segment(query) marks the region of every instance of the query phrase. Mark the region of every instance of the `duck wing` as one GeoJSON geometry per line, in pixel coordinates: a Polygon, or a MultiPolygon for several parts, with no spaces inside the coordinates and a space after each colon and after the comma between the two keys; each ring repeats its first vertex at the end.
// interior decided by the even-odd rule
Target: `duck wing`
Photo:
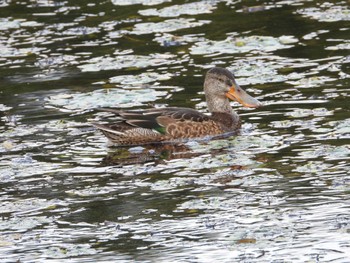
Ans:
{"type": "MultiPolygon", "coordinates": [[[[197,123],[201,123],[211,120],[210,116],[208,116],[193,109],[189,108],[169,107],[171,108],[165,108],[149,109],[140,111],[127,111],[108,108],[100,108],[99,110],[113,113],[117,116],[121,118],[120,124],[115,124],[112,126],[121,126],[124,128],[121,130],[136,128],[141,128],[150,129],[158,132],[162,134],[166,134],[168,126],[172,124],[174,126],[181,125],[181,123],[185,122],[189,125],[197,123]]],[[[112,129],[117,127],[109,126],[112,129]]]]}

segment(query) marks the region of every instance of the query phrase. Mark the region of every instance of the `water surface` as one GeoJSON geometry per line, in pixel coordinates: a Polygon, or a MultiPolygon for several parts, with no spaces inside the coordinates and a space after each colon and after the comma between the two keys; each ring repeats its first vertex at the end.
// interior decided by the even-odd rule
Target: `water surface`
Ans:
{"type": "Polygon", "coordinates": [[[349,143],[350,139],[349,92],[349,45],[350,13],[348,1],[232,1],[218,0],[196,1],[145,0],[66,1],[0,1],[0,153],[0,214],[0,257],[3,262],[239,262],[350,262],[350,204],[349,143]],[[89,122],[112,120],[111,116],[98,112],[95,108],[112,106],[127,109],[169,106],[192,107],[204,112],[203,75],[212,66],[226,67],[234,72],[240,85],[265,104],[263,108],[247,110],[233,101],[232,105],[244,122],[240,135],[222,139],[191,142],[179,145],[113,148],[101,134],[92,128],[89,122]]]}

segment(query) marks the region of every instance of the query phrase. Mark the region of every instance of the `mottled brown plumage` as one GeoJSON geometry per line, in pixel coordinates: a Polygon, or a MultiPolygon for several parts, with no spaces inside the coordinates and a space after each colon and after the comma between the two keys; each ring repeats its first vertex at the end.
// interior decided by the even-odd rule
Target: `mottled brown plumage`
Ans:
{"type": "Polygon", "coordinates": [[[239,117],[231,108],[228,98],[233,99],[248,107],[257,107],[261,106],[260,102],[247,94],[236,82],[232,73],[226,69],[220,68],[213,68],[206,73],[204,88],[208,109],[211,115],[207,115],[190,108],[176,108],[178,107],[150,109],[139,111],[125,111],[113,109],[100,109],[113,113],[120,118],[120,121],[110,125],[105,125],[93,123],[94,126],[102,131],[105,136],[113,143],[118,146],[137,145],[165,142],[194,138],[199,138],[207,136],[213,136],[235,131],[240,128],[240,121],[239,117]]]}

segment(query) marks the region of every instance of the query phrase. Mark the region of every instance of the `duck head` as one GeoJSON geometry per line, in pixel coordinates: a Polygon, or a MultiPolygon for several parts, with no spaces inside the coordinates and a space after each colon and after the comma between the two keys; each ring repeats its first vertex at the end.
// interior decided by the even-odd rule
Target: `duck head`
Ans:
{"type": "Polygon", "coordinates": [[[220,107],[223,109],[222,111],[232,111],[231,106],[229,110],[227,108],[229,104],[227,98],[234,100],[246,107],[257,108],[263,105],[259,101],[251,96],[240,87],[236,82],[233,74],[229,70],[222,68],[216,67],[209,70],[206,75],[204,85],[204,89],[208,105],[208,108],[210,112],[219,111],[220,107]]]}

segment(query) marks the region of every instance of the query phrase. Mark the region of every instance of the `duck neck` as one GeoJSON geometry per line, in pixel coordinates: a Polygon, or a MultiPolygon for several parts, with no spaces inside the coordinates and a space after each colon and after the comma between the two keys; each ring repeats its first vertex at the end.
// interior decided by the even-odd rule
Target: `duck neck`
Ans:
{"type": "Polygon", "coordinates": [[[206,93],[206,97],[207,105],[209,112],[213,113],[214,112],[219,112],[231,114],[235,114],[230,104],[228,99],[224,96],[218,97],[220,96],[214,96],[210,94],[206,93]]]}
{"type": "Polygon", "coordinates": [[[223,132],[230,132],[240,128],[241,124],[240,119],[237,113],[232,109],[228,99],[225,97],[220,98],[216,97],[212,98],[211,96],[207,96],[207,103],[208,109],[211,113],[212,118],[218,123],[220,124],[223,132]]]}

